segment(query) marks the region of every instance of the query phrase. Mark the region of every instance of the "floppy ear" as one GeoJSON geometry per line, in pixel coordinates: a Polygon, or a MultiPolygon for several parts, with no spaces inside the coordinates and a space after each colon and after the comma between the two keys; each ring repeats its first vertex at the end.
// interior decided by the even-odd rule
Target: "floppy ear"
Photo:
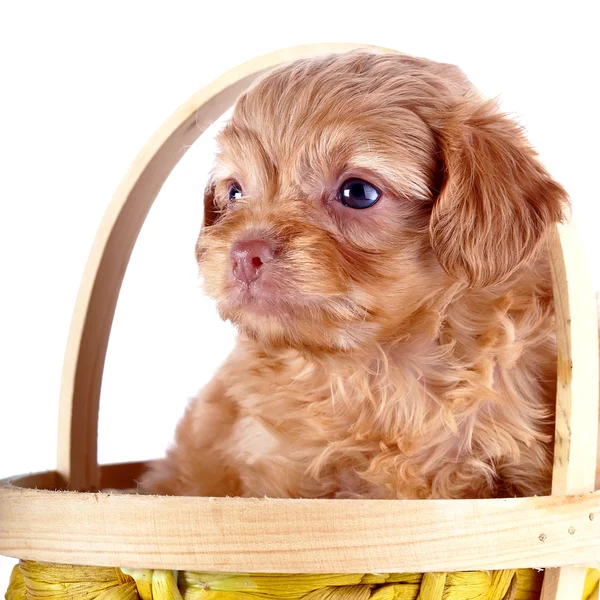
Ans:
{"type": "Polygon", "coordinates": [[[212,179],[206,185],[204,193],[204,210],[202,228],[207,227],[213,224],[217,219],[219,215],[219,212],[216,206],[214,197],[215,191],[215,185],[212,179]]]}
{"type": "Polygon", "coordinates": [[[215,192],[215,184],[211,178],[204,189],[204,209],[202,225],[195,247],[195,255],[198,262],[201,260],[205,250],[202,243],[203,237],[202,233],[204,229],[212,225],[217,219],[219,215],[214,196],[215,192]]]}
{"type": "Polygon", "coordinates": [[[485,286],[505,280],[525,261],[533,255],[539,242],[552,224],[561,221],[568,202],[566,192],[554,181],[540,164],[518,125],[499,112],[496,103],[474,100],[457,107],[449,119],[439,125],[439,142],[444,172],[442,188],[434,204],[430,221],[430,237],[432,246],[439,262],[448,273],[477,287],[485,286]]]}

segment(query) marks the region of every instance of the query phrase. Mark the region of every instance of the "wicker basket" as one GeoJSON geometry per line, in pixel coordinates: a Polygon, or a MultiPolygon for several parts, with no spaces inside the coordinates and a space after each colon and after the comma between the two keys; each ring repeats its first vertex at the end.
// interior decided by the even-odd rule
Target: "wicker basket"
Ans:
{"type": "MultiPolygon", "coordinates": [[[[571,224],[558,227],[549,245],[557,313],[558,361],[557,422],[552,496],[520,499],[403,501],[359,500],[287,500],[144,496],[96,492],[103,489],[129,489],[145,465],[137,463],[97,466],[97,432],[100,386],[109,333],[120,286],[135,241],[155,196],[187,147],[234,102],[237,96],[262,72],[286,60],[361,47],[347,44],[293,47],[255,59],[227,72],[191,98],[154,135],[136,159],[107,210],[89,258],[73,318],[65,360],[60,403],[58,465],[56,471],[12,478],[0,483],[0,553],[22,560],[13,573],[7,598],[165,599],[169,598],[256,599],[343,598],[361,600],[511,599],[578,600],[583,597],[587,566],[600,565],[600,493],[594,491],[598,410],[598,346],[596,309],[578,237],[571,224]]],[[[598,598],[598,572],[588,571],[585,598],[598,598]]]]}

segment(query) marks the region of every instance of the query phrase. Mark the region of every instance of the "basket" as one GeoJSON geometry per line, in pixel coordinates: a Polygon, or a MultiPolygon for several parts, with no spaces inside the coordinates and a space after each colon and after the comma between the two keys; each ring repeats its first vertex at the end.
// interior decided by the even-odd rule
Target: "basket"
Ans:
{"type": "MultiPolygon", "coordinates": [[[[149,496],[98,492],[103,489],[127,490],[146,466],[140,463],[97,465],[98,412],[102,373],[110,329],[122,279],[137,235],[159,190],[183,153],[258,75],[281,63],[302,57],[366,47],[352,44],[324,44],[296,47],[268,54],[234,68],[194,95],[165,122],[140,153],[115,194],[97,234],[79,292],[66,351],[60,399],[58,465],[55,471],[11,478],[0,483],[0,554],[22,559],[13,573],[7,599],[41,598],[134,599],[201,598],[221,600],[248,598],[256,600],[341,598],[363,600],[517,599],[576,600],[583,597],[598,598],[598,573],[585,568],[600,564],[600,493],[594,491],[598,413],[598,338],[596,307],[579,239],[572,223],[558,226],[549,243],[556,308],[558,355],[555,456],[551,497],[480,500],[286,500],[149,496]]],[[[394,52],[368,46],[373,52],[394,52]]]]}

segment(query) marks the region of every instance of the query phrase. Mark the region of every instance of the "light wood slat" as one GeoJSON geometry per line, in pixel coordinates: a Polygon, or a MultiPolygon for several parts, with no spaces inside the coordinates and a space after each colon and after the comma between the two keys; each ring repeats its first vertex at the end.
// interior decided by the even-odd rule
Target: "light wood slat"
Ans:
{"type": "MultiPolygon", "coordinates": [[[[135,488],[138,480],[148,468],[152,461],[141,461],[137,462],[113,463],[99,466],[101,485],[103,489],[110,488],[116,490],[122,490],[135,488]]],[[[1,501],[3,488],[15,487],[19,488],[38,489],[52,491],[62,491],[66,490],[66,484],[57,471],[45,471],[43,472],[22,474],[13,476],[0,480],[0,503],[1,501]]]]}
{"type": "Polygon", "coordinates": [[[596,303],[583,245],[575,223],[572,221],[564,225],[559,225],[551,244],[551,262],[556,313],[557,343],[558,348],[556,428],[552,493],[560,495],[565,494],[585,493],[594,489],[598,432],[599,388],[598,319],[596,303]]]}
{"type": "MultiPolygon", "coordinates": [[[[560,225],[552,240],[550,253],[556,311],[557,343],[558,347],[557,372],[556,432],[552,491],[552,495],[581,494],[594,490],[596,463],[598,427],[599,383],[598,328],[596,303],[587,268],[585,253],[575,224],[571,221],[568,225],[560,225]]],[[[571,600],[582,597],[585,579],[585,569],[564,568],[546,571],[541,600],[571,600]]]]}
{"type": "Polygon", "coordinates": [[[58,470],[71,489],[84,491],[98,489],[97,440],[99,399],[106,349],[119,291],[133,247],[149,210],[165,180],[191,144],[220,116],[232,105],[237,97],[261,73],[283,62],[302,57],[361,48],[389,52],[395,51],[365,45],[340,43],[336,44],[317,44],[288,48],[253,59],[227,72],[198,92],[174,113],[158,130],[138,155],[116,192],[100,226],[87,263],[74,311],[64,360],[59,413],[58,470]]]}
{"type": "Polygon", "coordinates": [[[24,474],[0,480],[0,505],[2,501],[2,495],[4,487],[14,486],[24,488],[47,490],[59,490],[64,489],[65,483],[56,471],[46,471],[44,472],[24,474]]]}
{"type": "Polygon", "coordinates": [[[10,487],[0,490],[0,554],[43,561],[104,566],[218,571],[299,573],[420,572],[600,564],[600,493],[570,497],[551,497],[499,500],[438,500],[416,501],[219,499],[188,497],[168,497],[40,491],[10,487]]]}

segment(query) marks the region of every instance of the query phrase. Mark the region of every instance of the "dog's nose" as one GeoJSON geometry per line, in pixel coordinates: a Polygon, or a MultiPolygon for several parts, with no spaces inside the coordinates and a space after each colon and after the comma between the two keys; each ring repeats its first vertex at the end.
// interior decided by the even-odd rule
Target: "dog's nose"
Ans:
{"type": "Polygon", "coordinates": [[[236,241],[231,247],[229,255],[233,274],[236,279],[243,283],[249,284],[254,281],[260,276],[262,268],[265,264],[273,260],[274,256],[274,252],[271,246],[263,240],[236,241]]]}

